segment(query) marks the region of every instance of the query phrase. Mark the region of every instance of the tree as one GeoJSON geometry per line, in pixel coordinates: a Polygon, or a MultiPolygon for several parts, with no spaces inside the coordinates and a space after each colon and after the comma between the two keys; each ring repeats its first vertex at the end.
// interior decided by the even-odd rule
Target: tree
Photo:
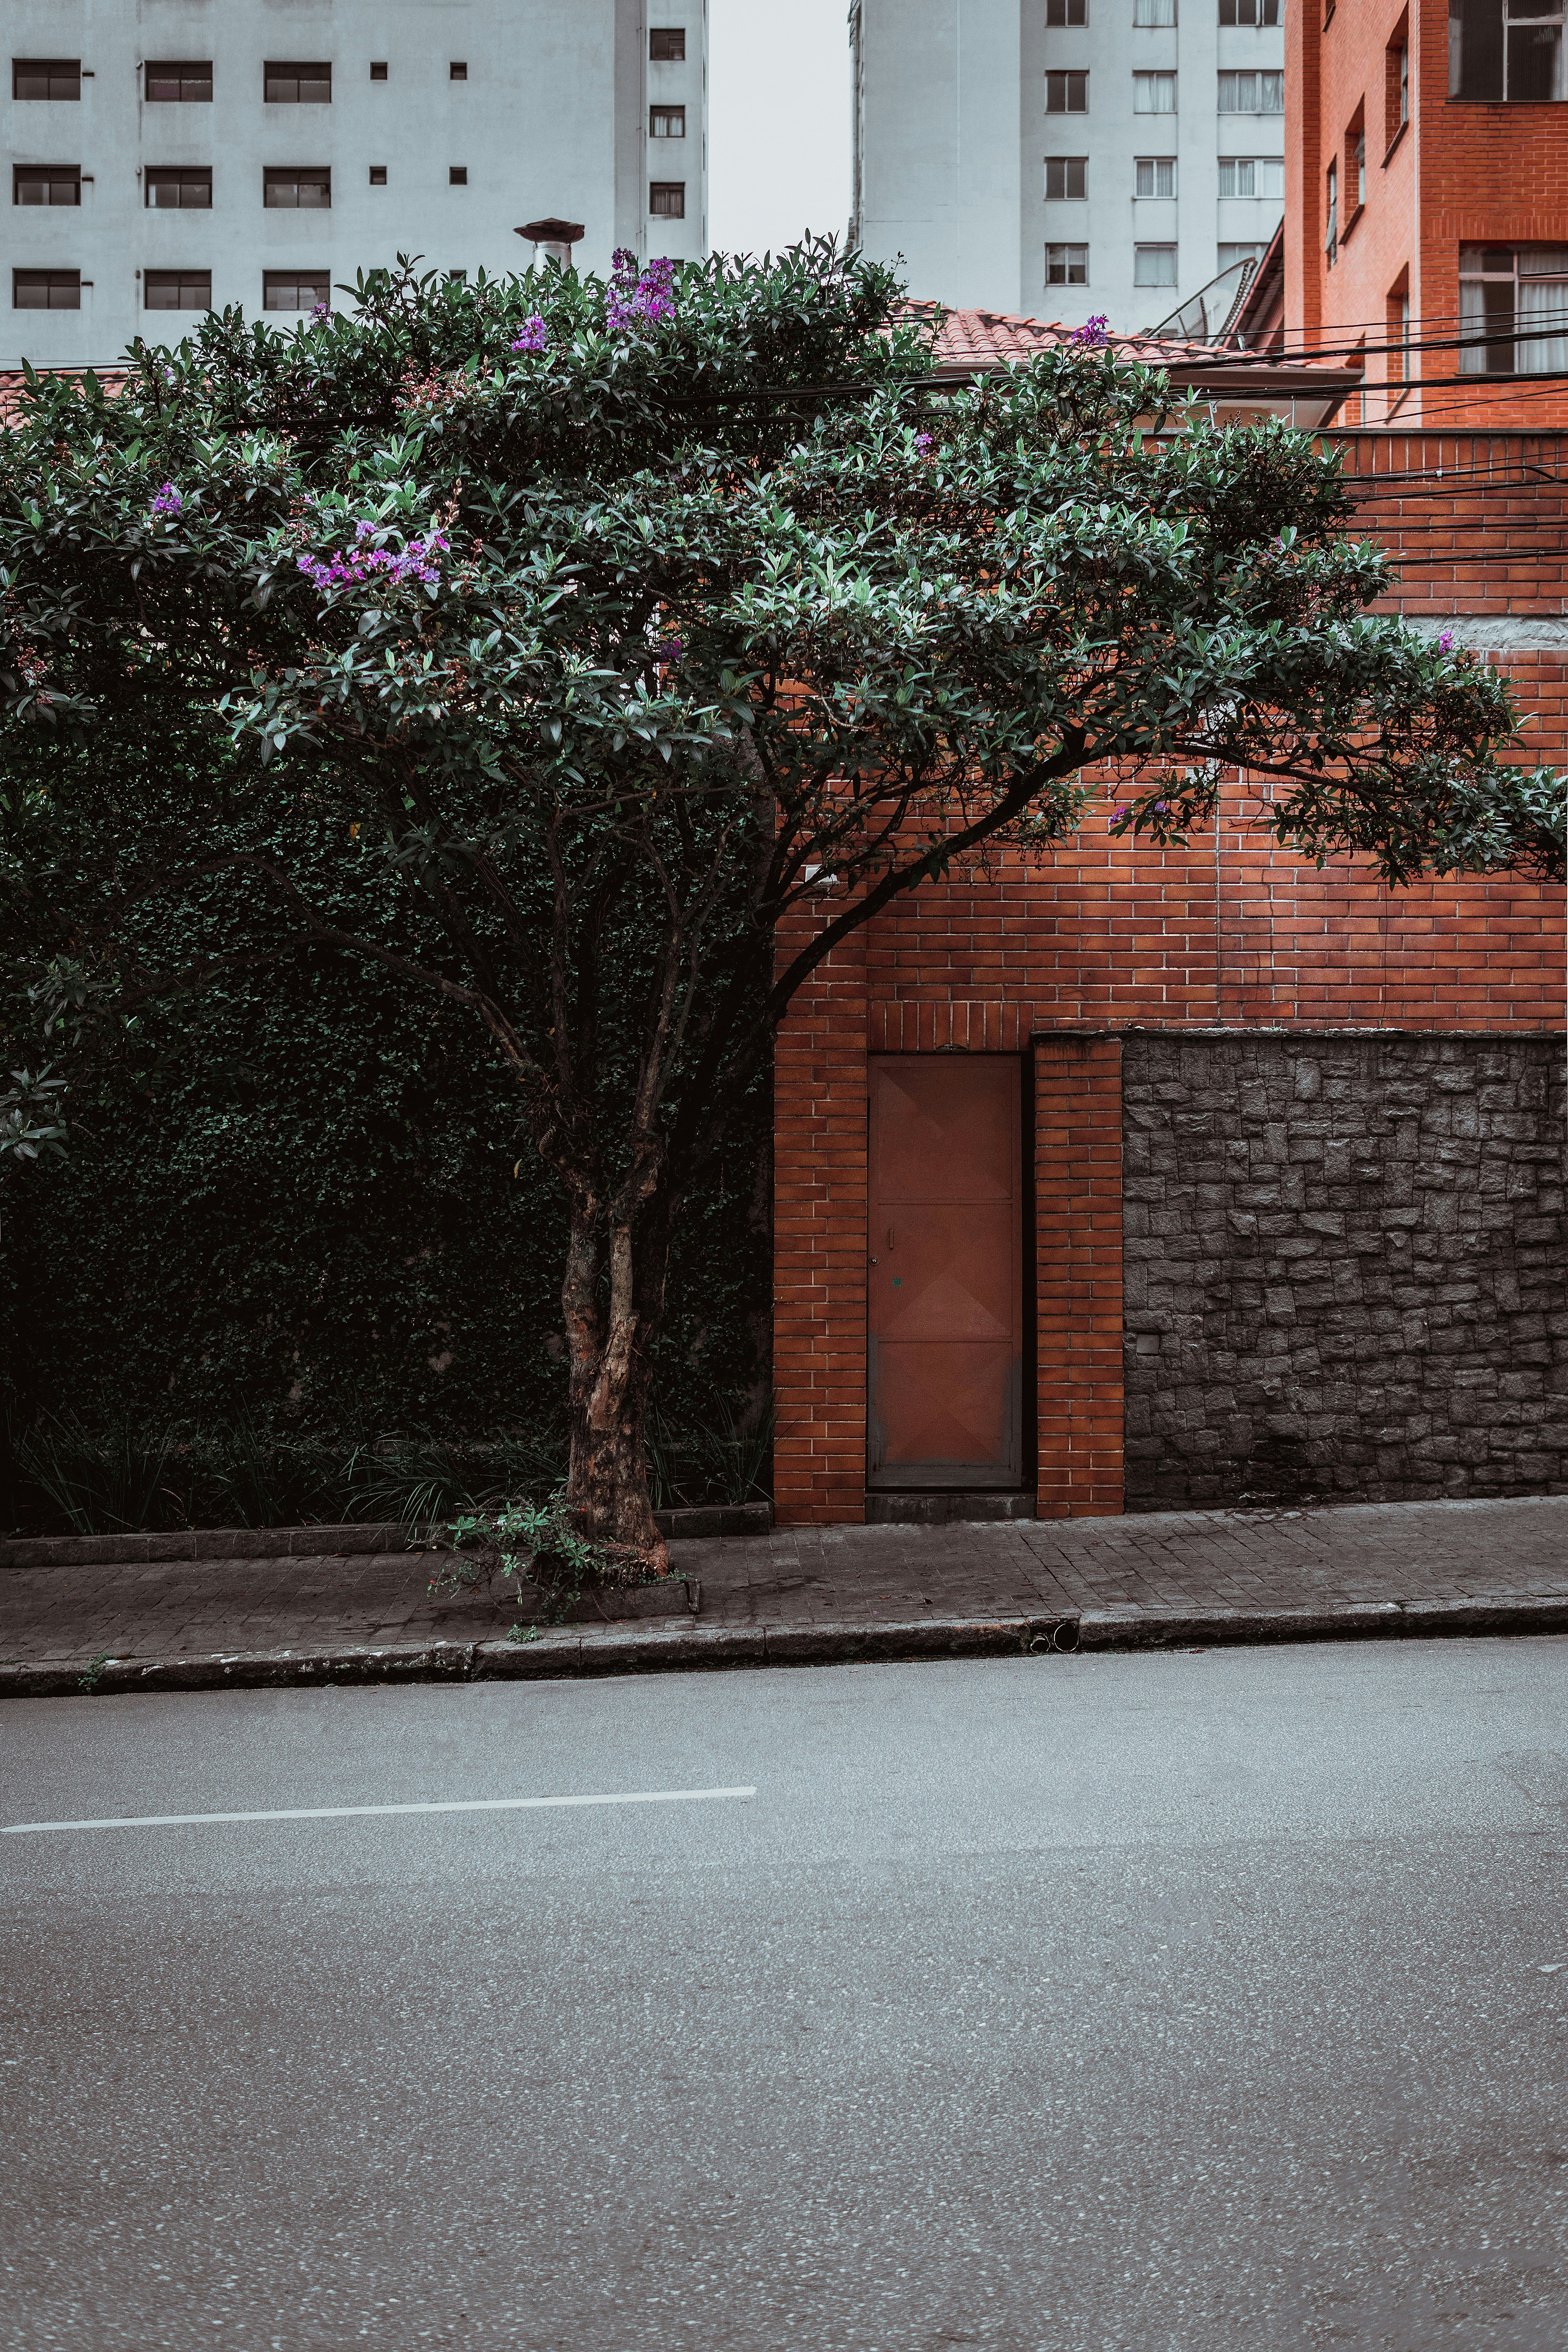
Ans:
{"type": "Polygon", "coordinates": [[[0,645],[10,729],[33,730],[43,820],[21,862],[39,951],[58,954],[43,840],[65,827],[88,856],[103,807],[63,748],[85,730],[159,731],[216,715],[233,750],[206,786],[148,809],[134,862],[104,868],[95,936],[73,942],[119,1013],[231,969],[357,956],[471,1013],[475,1048],[500,1055],[571,1213],[562,1298],[570,1358],[570,1507],[586,1532],[651,1545],[642,1428],[670,1234],[795,992],[847,933],[953,861],[1047,848],[1085,821],[1093,769],[1131,779],[1112,825],[1164,843],[1204,816],[1225,768],[1268,781],[1258,818],[1307,855],[1363,854],[1388,878],[1499,865],[1563,873],[1562,786],[1504,761],[1515,719],[1497,678],[1366,609],[1390,579],[1380,552],[1346,536],[1350,506],[1332,457],[1276,423],[1221,433],[1193,410],[1173,420],[1163,379],[1118,362],[1093,335],[972,390],[938,386],[890,272],[819,243],[764,264],[618,265],[609,283],[557,271],[458,287],[401,268],[359,280],[353,317],[320,312],[295,335],[216,316],[174,352],[135,345],[123,391],[30,381],[25,420],[0,449],[0,645]],[[378,860],[389,912],[382,930],[348,929],[274,846],[279,807],[304,804],[339,827],[344,858],[378,860]],[[114,911],[152,896],[205,912],[210,946],[155,965],[123,955],[114,911]],[[779,923],[805,906],[817,917],[775,961],[779,923]]]}

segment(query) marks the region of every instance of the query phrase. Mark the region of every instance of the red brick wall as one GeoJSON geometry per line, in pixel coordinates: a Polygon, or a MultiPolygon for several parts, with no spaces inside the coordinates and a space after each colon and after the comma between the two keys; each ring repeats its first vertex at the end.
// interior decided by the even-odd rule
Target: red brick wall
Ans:
{"type": "MultiPolygon", "coordinates": [[[[1119,1029],[1265,1026],[1551,1034],[1564,1027],[1564,893],[1512,877],[1422,884],[1393,894],[1341,860],[1320,871],[1244,823],[1245,783],[1230,788],[1210,836],[1166,853],[1111,842],[1100,814],[1043,866],[1005,864],[994,884],[952,879],[902,898],[821,968],[784,1024],[777,1047],[775,1379],[781,1405],[774,1494],[780,1524],[859,1522],[864,1502],[867,1052],[1035,1049],[1039,1507],[1059,1516],[1120,1509],[1121,1402],[1119,1029]]],[[[1541,475],[1568,474],[1568,445],[1547,436],[1382,436],[1348,441],[1346,469],[1371,490],[1366,526],[1441,562],[1412,570],[1395,599],[1412,614],[1478,615],[1515,630],[1563,610],[1562,491],[1541,475]],[[1557,551],[1500,562],[1510,541],[1557,551]]],[[[1568,649],[1497,654],[1528,708],[1530,753],[1561,761],[1568,746],[1568,649]]]]}

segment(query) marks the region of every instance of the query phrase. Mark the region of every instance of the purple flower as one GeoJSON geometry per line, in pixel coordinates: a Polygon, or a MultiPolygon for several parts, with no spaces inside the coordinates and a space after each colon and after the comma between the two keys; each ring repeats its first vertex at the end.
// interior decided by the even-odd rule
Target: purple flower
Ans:
{"type": "Polygon", "coordinates": [[[378,579],[394,585],[414,581],[425,585],[437,585],[440,577],[437,557],[448,549],[448,540],[439,531],[409,540],[401,553],[364,544],[374,537],[374,525],[363,520],[356,524],[353,548],[334,552],[328,561],[303,553],[297,558],[297,567],[320,591],[330,592],[363,585],[378,579]]]}
{"type": "Polygon", "coordinates": [[[934,437],[931,433],[922,431],[915,436],[914,446],[922,456],[931,450],[934,444],[934,437]]]}
{"type": "Polygon", "coordinates": [[[626,331],[655,324],[674,314],[673,261],[665,257],[650,260],[639,275],[637,257],[627,248],[617,248],[613,257],[612,278],[606,299],[606,322],[614,331],[626,331]]]}
{"type": "Polygon", "coordinates": [[[1450,651],[1454,643],[1454,634],[1452,630],[1445,629],[1439,635],[1436,642],[1438,652],[1446,654],[1450,651]]]}
{"type": "Polygon", "coordinates": [[[660,641],[655,648],[656,659],[661,662],[672,663],[679,662],[683,656],[683,641],[679,635],[672,635],[660,641]]]}
{"type": "Polygon", "coordinates": [[[1108,341],[1108,318],[1105,313],[1090,317],[1076,332],[1071,340],[1080,347],[1093,349],[1104,348],[1108,341]]]}
{"type": "Polygon", "coordinates": [[[330,318],[331,314],[330,301],[322,299],[317,302],[312,308],[310,314],[312,322],[321,322],[330,318]]]}
{"type": "Polygon", "coordinates": [[[545,322],[541,315],[535,312],[525,320],[510,348],[514,352],[542,352],[548,346],[549,335],[545,322]]]}
{"type": "Polygon", "coordinates": [[[179,515],[183,509],[183,497],[171,482],[165,482],[157,492],[152,503],[150,510],[152,519],[157,520],[172,520],[179,515]]]}

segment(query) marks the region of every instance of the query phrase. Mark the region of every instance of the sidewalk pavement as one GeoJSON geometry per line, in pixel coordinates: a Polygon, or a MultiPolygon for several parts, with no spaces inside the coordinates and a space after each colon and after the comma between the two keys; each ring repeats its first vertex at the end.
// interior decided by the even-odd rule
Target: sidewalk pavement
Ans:
{"type": "Polygon", "coordinates": [[[431,1596],[429,1551],[12,1569],[0,1571],[0,1696],[403,1678],[524,1676],[681,1667],[1443,1633],[1568,1631],[1568,1496],[1497,1501],[1354,1506],[1298,1511],[1210,1511],[1065,1521],[786,1530],[754,1538],[675,1541],[670,1557],[696,1607],[660,1593],[679,1613],[549,1629],[528,1640],[507,1640],[516,1607],[482,1595],[431,1596]]]}

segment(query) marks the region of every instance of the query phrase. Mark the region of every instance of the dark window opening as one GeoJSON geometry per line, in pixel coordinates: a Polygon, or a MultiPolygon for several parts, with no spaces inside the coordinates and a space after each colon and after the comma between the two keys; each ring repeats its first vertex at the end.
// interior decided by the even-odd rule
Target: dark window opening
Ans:
{"type": "Polygon", "coordinates": [[[1088,111],[1088,71],[1048,71],[1046,76],[1047,90],[1047,112],[1051,113],[1083,113],[1088,111]]]}
{"type": "Polygon", "coordinates": [[[649,213],[651,216],[682,220],[685,216],[685,183],[655,182],[649,185],[649,213]]]}
{"type": "Polygon", "coordinates": [[[331,168],[320,167],[264,167],[263,202],[266,208],[330,208],[331,202],[331,168]]]}
{"type": "Polygon", "coordinates": [[[80,205],[81,172],[79,165],[14,166],[14,205],[80,205]]]}
{"type": "Polygon", "coordinates": [[[369,184],[373,186],[384,186],[387,184],[387,167],[384,164],[369,166],[369,184]]]}
{"type": "MultiPolygon", "coordinates": [[[[19,100],[80,100],[81,67],[79,59],[13,59],[13,98],[19,100]]],[[[24,305],[18,307],[47,307],[24,305]]]]}
{"type": "Polygon", "coordinates": [[[649,137],[654,138],[684,138],[686,134],[686,110],[683,106],[650,106],[649,121],[649,137]]]}
{"type": "Polygon", "coordinates": [[[1563,100],[1563,0],[1448,0],[1449,99],[1483,102],[1551,102],[1563,100]]]}
{"type": "Polygon", "coordinates": [[[81,282],[79,270],[49,269],[14,269],[13,274],[13,307],[19,310],[80,310],[81,282]]]}
{"type": "Polygon", "coordinates": [[[649,60],[660,62],[684,62],[686,58],[686,35],[684,26],[663,26],[649,28],[649,60]]]}
{"type": "Polygon", "coordinates": [[[279,271],[264,272],[263,307],[267,311],[308,312],[319,307],[330,307],[331,281],[328,272],[279,271]]]}
{"type": "Polygon", "coordinates": [[[264,68],[264,96],[267,103],[329,103],[331,98],[331,65],[328,62],[267,61],[264,68]]]}
{"type": "Polygon", "coordinates": [[[148,269],[143,276],[143,307],[150,310],[205,310],[212,308],[211,270],[180,269],[148,269]]]}
{"type": "Polygon", "coordinates": [[[449,168],[448,180],[451,186],[466,186],[468,183],[468,167],[453,166],[449,168]]]}
{"type": "Polygon", "coordinates": [[[385,82],[388,79],[388,66],[386,61],[372,61],[370,65],[370,80],[385,82]]]}
{"type": "Polygon", "coordinates": [[[1046,159],[1046,194],[1048,201],[1082,200],[1087,199],[1087,156],[1054,157],[1046,159]]]}
{"type": "Polygon", "coordinates": [[[1082,285],[1088,283],[1088,246],[1084,244],[1060,244],[1046,246],[1046,285],[1082,285]]]}
{"type": "Polygon", "coordinates": [[[1568,373],[1568,247],[1494,248],[1462,246],[1459,257],[1460,373],[1468,375],[1568,373]]]}
{"type": "Polygon", "coordinates": [[[466,61],[450,61],[449,66],[449,80],[456,82],[466,81],[468,75],[468,66],[466,61]]]}
{"type": "Polygon", "coordinates": [[[1048,27],[1067,27],[1084,26],[1088,21],[1087,0],[1047,0],[1046,22],[1048,27]]]}
{"type": "Polygon", "coordinates": [[[213,61],[175,61],[147,62],[144,68],[144,95],[149,103],[211,103],[213,97],[213,61]]]}
{"type": "Polygon", "coordinates": [[[212,204],[212,171],[210,167],[153,167],[144,173],[144,205],[149,208],[210,208],[212,204]]]}
{"type": "Polygon", "coordinates": [[[1277,27],[1280,22],[1280,0],[1218,0],[1218,22],[1220,26],[1277,27]]]}

